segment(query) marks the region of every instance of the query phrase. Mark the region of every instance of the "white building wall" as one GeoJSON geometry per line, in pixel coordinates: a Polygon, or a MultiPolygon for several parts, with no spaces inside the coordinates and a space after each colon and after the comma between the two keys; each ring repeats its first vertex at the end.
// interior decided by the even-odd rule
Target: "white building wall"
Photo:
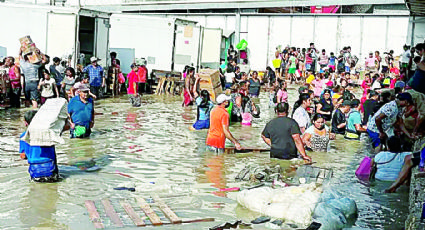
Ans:
{"type": "MultiPolygon", "coordinates": [[[[334,52],[336,56],[344,46],[351,46],[353,54],[358,56],[362,62],[369,52],[380,51],[381,54],[392,49],[397,55],[401,54],[403,46],[408,38],[409,16],[389,16],[361,15],[357,16],[337,15],[272,15],[268,16],[252,15],[241,15],[240,38],[248,41],[248,50],[250,62],[252,69],[263,70],[269,65],[274,58],[274,53],[278,45],[284,47],[288,45],[303,48],[307,48],[310,42],[314,42],[318,49],[326,49],[326,53],[334,52]]],[[[200,25],[211,28],[220,28],[224,30],[234,30],[236,22],[234,15],[225,15],[221,16],[213,15],[185,15],[184,19],[198,21],[200,25]]],[[[425,28],[425,20],[421,23],[416,23],[415,32],[415,41],[423,41],[425,28]]],[[[182,17],[182,15],[167,15],[167,17],[182,17]]]]}

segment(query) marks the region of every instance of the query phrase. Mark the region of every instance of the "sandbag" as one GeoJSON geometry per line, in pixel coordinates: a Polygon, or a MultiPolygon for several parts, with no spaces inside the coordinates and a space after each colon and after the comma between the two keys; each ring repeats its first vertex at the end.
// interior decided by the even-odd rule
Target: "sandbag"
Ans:
{"type": "Polygon", "coordinates": [[[357,207],[356,203],[353,199],[345,197],[346,198],[334,199],[328,200],[326,203],[343,213],[344,215],[347,219],[352,218],[357,216],[357,207]]]}
{"type": "Polygon", "coordinates": [[[26,133],[21,139],[33,146],[52,146],[58,144],[64,144],[65,142],[60,135],[62,131],[68,116],[67,109],[68,103],[66,99],[62,98],[54,98],[46,100],[45,104],[41,106],[39,110],[35,115],[27,129],[26,133]]]}
{"type": "Polygon", "coordinates": [[[319,230],[336,230],[344,228],[347,223],[347,220],[343,213],[339,211],[339,210],[328,204],[322,202],[317,205],[314,211],[314,215],[313,216],[316,222],[318,222],[322,224],[322,225],[319,230]]]}

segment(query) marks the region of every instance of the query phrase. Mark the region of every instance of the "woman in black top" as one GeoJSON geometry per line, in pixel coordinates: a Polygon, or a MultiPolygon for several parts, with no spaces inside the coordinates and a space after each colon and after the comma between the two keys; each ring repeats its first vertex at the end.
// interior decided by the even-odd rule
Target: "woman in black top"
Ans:
{"type": "Polygon", "coordinates": [[[331,93],[330,89],[325,89],[322,97],[317,105],[317,112],[318,114],[322,114],[326,121],[331,121],[332,117],[332,113],[334,108],[331,97],[331,93]]]}

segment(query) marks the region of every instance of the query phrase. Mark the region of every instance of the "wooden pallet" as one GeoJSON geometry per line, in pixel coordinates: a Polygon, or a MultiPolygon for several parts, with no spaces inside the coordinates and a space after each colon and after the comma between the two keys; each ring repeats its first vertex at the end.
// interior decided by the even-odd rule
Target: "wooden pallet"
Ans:
{"type": "Polygon", "coordinates": [[[225,148],[225,154],[243,153],[253,152],[254,153],[267,152],[271,150],[267,148],[244,147],[240,150],[235,149],[235,147],[229,147],[225,148]]]}
{"type": "MultiPolygon", "coordinates": [[[[211,222],[216,220],[214,218],[194,219],[184,220],[177,216],[169,207],[163,200],[156,195],[152,196],[154,203],[148,203],[145,199],[140,197],[136,197],[136,202],[140,209],[147,215],[142,217],[137,214],[135,210],[132,206],[129,201],[123,199],[118,201],[125,212],[120,214],[114,208],[110,200],[111,199],[102,199],[101,202],[105,214],[104,216],[108,217],[110,221],[114,227],[124,227],[125,225],[119,216],[128,216],[134,224],[138,227],[144,227],[149,225],[158,226],[166,224],[180,224],[184,223],[207,222],[211,222]],[[164,222],[152,208],[151,206],[157,207],[163,212],[165,216],[169,221],[164,222]],[[148,223],[143,220],[149,219],[148,223]]],[[[105,228],[105,221],[102,221],[101,215],[99,213],[94,201],[90,200],[86,200],[85,203],[89,216],[94,225],[95,229],[101,229],[105,228]]]]}

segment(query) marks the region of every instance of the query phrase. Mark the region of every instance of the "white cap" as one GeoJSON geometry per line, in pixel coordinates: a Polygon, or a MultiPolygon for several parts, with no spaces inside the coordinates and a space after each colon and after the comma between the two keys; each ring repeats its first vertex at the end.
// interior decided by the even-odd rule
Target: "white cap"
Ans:
{"type": "Polygon", "coordinates": [[[226,95],[227,94],[220,94],[216,99],[217,104],[222,104],[222,103],[231,99],[231,97],[226,95]]]}
{"type": "Polygon", "coordinates": [[[98,58],[94,56],[90,58],[90,62],[92,62],[97,61],[102,59],[98,59],[98,58]]]}

